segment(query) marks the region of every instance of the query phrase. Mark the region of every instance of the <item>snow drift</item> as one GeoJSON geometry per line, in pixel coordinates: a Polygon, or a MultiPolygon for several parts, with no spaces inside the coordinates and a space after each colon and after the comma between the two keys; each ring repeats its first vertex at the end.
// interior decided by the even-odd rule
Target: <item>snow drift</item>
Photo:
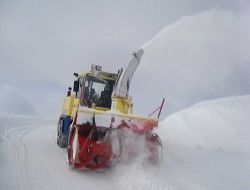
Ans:
{"type": "Polygon", "coordinates": [[[141,96],[143,93],[143,100],[152,104],[141,107],[135,103],[136,108],[144,113],[146,110],[150,110],[162,97],[166,97],[167,103],[167,111],[168,113],[185,108],[196,103],[204,100],[218,98],[228,96],[250,94],[250,16],[249,12],[241,13],[236,13],[230,10],[212,9],[195,15],[183,17],[165,28],[143,46],[144,54],[142,57],[140,66],[135,74],[132,84],[133,91],[135,95],[135,102],[141,102],[141,96]]]}
{"type": "Polygon", "coordinates": [[[231,97],[199,103],[189,108],[173,114],[165,119],[161,124],[159,131],[158,131],[161,136],[170,143],[184,146],[188,146],[209,149],[219,149],[229,151],[236,151],[250,154],[250,95],[245,96],[235,97],[231,97]]]}

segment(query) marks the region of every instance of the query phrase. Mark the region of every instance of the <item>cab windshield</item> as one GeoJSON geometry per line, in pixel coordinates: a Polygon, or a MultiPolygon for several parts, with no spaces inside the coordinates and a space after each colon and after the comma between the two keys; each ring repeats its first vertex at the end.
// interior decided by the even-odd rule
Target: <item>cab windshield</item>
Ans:
{"type": "Polygon", "coordinates": [[[83,106],[93,107],[93,105],[95,106],[107,108],[111,108],[111,96],[113,88],[114,82],[114,81],[100,79],[96,77],[91,76],[87,76],[81,80],[81,89],[80,104],[83,106]]]}

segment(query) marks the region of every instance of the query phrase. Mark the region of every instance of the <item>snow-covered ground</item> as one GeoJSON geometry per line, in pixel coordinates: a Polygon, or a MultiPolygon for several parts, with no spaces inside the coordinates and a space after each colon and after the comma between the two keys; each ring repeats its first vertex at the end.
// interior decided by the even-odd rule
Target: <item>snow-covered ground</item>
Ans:
{"type": "Polygon", "coordinates": [[[98,172],[81,172],[70,169],[67,165],[67,155],[66,151],[57,147],[56,140],[56,121],[47,119],[28,118],[20,117],[0,117],[1,121],[0,128],[0,189],[101,189],[162,189],[199,190],[203,189],[220,190],[236,189],[241,190],[246,190],[250,189],[250,123],[250,95],[203,102],[167,117],[160,125],[158,132],[163,140],[164,152],[163,161],[159,167],[153,167],[143,164],[140,157],[127,164],[121,164],[114,168],[98,172]]]}

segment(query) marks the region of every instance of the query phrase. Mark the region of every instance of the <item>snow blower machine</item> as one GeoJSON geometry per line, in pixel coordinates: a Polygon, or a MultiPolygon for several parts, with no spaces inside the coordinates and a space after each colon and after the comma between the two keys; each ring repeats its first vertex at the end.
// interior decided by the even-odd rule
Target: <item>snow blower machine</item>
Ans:
{"type": "Polygon", "coordinates": [[[133,106],[132,99],[128,93],[131,80],[134,73],[140,62],[141,57],[144,51],[141,49],[135,52],[126,69],[121,69],[116,73],[111,73],[102,71],[102,67],[98,65],[91,65],[91,71],[83,74],[74,73],[75,78],[73,89],[69,87],[66,98],[64,98],[63,111],[58,122],[57,135],[57,144],[61,147],[67,147],[68,151],[68,163],[72,168],[88,170],[95,170],[101,168],[107,167],[116,163],[124,157],[131,158],[139,151],[134,149],[138,139],[144,139],[147,155],[147,159],[150,163],[157,164],[160,162],[162,155],[162,144],[158,135],[152,131],[157,127],[160,114],[164,103],[164,99],[159,107],[148,117],[137,116],[133,114],[133,106]],[[154,118],[150,116],[158,111],[158,117],[154,118]]]}

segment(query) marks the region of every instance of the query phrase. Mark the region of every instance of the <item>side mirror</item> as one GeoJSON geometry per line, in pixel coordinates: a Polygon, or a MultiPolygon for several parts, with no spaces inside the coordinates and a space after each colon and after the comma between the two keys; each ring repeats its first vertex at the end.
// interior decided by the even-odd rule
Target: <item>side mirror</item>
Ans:
{"type": "Polygon", "coordinates": [[[69,87],[67,92],[67,96],[71,96],[71,92],[72,88],[70,87],[69,87]]]}
{"type": "Polygon", "coordinates": [[[78,77],[80,75],[77,73],[72,74],[76,77],[78,77]]]}
{"type": "Polygon", "coordinates": [[[78,92],[79,88],[79,80],[75,80],[74,83],[73,90],[74,92],[78,92]]]}

